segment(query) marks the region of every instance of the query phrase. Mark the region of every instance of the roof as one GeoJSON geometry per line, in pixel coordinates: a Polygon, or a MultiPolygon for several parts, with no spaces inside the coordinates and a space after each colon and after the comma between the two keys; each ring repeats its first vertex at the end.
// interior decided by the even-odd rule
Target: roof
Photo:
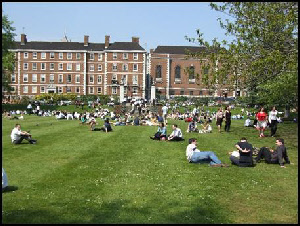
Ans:
{"type": "Polygon", "coordinates": [[[158,53],[175,54],[186,54],[186,51],[191,51],[193,53],[201,51],[203,51],[207,48],[206,47],[202,47],[188,46],[158,46],[153,53],[158,53]]]}
{"type": "MultiPolygon", "coordinates": [[[[21,45],[21,42],[15,42],[15,46],[11,49],[23,49],[44,50],[80,50],[97,51],[101,51],[105,50],[105,45],[104,43],[89,43],[88,46],[84,46],[84,43],[80,42],[47,42],[37,41],[33,41],[32,42],[28,42],[24,45],[21,45]]],[[[113,43],[110,43],[108,48],[106,50],[131,50],[146,51],[145,49],[141,47],[138,43],[134,42],[117,42],[113,43]]]]}

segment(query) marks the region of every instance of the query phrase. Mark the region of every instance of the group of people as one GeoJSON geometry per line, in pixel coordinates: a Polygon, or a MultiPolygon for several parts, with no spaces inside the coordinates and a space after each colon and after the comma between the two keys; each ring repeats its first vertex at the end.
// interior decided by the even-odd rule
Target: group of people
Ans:
{"type": "Polygon", "coordinates": [[[173,124],[172,127],[172,132],[168,137],[167,134],[167,130],[164,122],[161,122],[158,127],[158,129],[154,136],[150,136],[150,139],[157,140],[177,141],[182,141],[184,140],[182,132],[180,128],[179,129],[177,124],[173,124]]]}

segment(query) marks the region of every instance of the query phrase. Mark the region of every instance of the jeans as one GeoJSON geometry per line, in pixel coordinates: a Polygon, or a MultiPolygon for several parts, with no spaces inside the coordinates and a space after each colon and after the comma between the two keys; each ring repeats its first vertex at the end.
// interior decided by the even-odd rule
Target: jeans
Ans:
{"type": "Polygon", "coordinates": [[[26,135],[21,135],[18,139],[13,141],[12,143],[16,144],[20,144],[23,140],[24,139],[26,139],[29,143],[33,143],[31,142],[36,140],[34,140],[30,137],[26,135]]]}
{"type": "Polygon", "coordinates": [[[212,165],[217,164],[221,164],[221,162],[215,154],[214,152],[210,151],[205,151],[203,152],[194,152],[191,158],[191,162],[196,163],[202,163],[209,162],[211,166],[212,165]]]}

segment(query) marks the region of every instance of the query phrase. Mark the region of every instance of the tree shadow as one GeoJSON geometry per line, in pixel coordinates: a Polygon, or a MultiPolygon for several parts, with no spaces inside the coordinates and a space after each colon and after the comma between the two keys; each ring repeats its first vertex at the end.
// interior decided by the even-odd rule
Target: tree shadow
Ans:
{"type": "Polygon", "coordinates": [[[5,187],[3,190],[2,188],[2,193],[12,192],[18,190],[18,187],[16,186],[9,186],[5,187]]]}

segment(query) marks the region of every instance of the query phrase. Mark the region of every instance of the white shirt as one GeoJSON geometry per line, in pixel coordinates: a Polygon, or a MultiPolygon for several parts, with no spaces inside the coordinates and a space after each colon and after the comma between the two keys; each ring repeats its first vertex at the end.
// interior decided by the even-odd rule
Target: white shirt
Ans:
{"type": "Polygon", "coordinates": [[[163,114],[167,114],[168,108],[167,106],[163,106],[162,108],[163,114]]]}
{"type": "Polygon", "coordinates": [[[17,130],[19,129],[15,127],[12,131],[11,133],[11,137],[12,143],[15,139],[16,141],[21,135],[21,131],[19,130],[17,130]]]}
{"type": "Polygon", "coordinates": [[[271,122],[271,120],[277,120],[277,114],[278,114],[277,110],[273,111],[273,110],[269,112],[269,122],[271,122]]]}
{"type": "Polygon", "coordinates": [[[194,152],[200,152],[199,148],[198,150],[195,144],[189,144],[186,149],[186,155],[188,160],[190,160],[194,152]]]}
{"type": "Polygon", "coordinates": [[[176,129],[172,131],[174,132],[171,133],[171,136],[176,137],[182,137],[182,133],[180,128],[174,128],[176,129]]]}

